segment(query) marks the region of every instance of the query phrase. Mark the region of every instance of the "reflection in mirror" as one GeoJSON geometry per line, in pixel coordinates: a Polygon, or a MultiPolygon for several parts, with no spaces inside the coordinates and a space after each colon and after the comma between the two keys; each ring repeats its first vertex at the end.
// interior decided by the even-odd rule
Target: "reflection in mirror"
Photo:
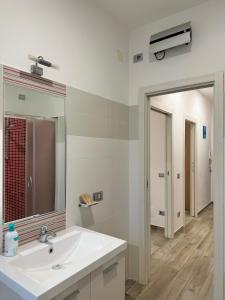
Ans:
{"type": "Polygon", "coordinates": [[[65,127],[64,104],[64,98],[55,95],[5,83],[4,88],[4,184],[4,221],[8,222],[39,214],[42,214],[54,211],[60,211],[65,209],[65,127]]]}

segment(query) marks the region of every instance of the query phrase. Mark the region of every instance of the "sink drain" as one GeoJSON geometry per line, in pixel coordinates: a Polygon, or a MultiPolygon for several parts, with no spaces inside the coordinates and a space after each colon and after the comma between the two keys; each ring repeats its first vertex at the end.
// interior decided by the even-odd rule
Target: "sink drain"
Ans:
{"type": "Polygon", "coordinates": [[[56,264],[52,266],[53,271],[54,270],[58,270],[65,269],[73,263],[69,261],[70,262],[66,262],[61,264],[56,264]]]}
{"type": "Polygon", "coordinates": [[[53,265],[52,268],[54,270],[59,270],[65,268],[60,264],[55,264],[57,265],[53,265]]]}

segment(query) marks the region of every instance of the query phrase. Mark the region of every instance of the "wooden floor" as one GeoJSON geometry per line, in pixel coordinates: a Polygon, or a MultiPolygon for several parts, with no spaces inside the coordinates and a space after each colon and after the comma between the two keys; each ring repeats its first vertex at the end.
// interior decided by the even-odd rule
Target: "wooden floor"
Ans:
{"type": "Polygon", "coordinates": [[[213,266],[213,206],[211,205],[200,213],[197,218],[186,217],[186,226],[176,234],[174,239],[165,239],[163,230],[155,228],[151,229],[151,240],[152,244],[151,251],[151,282],[145,287],[132,281],[127,281],[126,290],[126,300],[212,300],[213,266]]]}

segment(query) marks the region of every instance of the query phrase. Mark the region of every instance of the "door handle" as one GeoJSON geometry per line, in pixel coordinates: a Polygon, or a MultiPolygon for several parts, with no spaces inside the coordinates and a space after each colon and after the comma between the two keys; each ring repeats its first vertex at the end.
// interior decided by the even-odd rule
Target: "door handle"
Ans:
{"type": "Polygon", "coordinates": [[[159,179],[160,178],[164,178],[165,177],[165,173],[162,173],[162,172],[158,174],[159,179]]]}
{"type": "Polygon", "coordinates": [[[72,296],[76,297],[79,293],[80,295],[80,291],[78,289],[76,290],[71,294],[70,293],[69,297],[72,296]]]}
{"type": "Polygon", "coordinates": [[[116,262],[111,265],[107,267],[103,270],[103,273],[106,274],[113,270],[118,264],[118,262],[116,262]]]}
{"type": "Polygon", "coordinates": [[[27,183],[28,188],[32,187],[32,177],[30,175],[27,183]]]}
{"type": "Polygon", "coordinates": [[[70,297],[75,297],[79,295],[80,293],[79,289],[76,290],[67,296],[66,295],[66,299],[65,297],[64,300],[68,300],[72,298],[70,297]]]}

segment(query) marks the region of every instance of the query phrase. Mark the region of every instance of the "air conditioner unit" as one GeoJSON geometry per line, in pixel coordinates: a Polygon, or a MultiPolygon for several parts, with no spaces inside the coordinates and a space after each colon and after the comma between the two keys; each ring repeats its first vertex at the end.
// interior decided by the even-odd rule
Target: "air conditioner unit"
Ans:
{"type": "Polygon", "coordinates": [[[150,40],[151,52],[153,52],[156,58],[156,59],[161,60],[165,57],[166,51],[166,50],[180,46],[190,44],[192,40],[192,33],[191,24],[192,23],[188,22],[187,23],[180,25],[158,33],[151,36],[150,40]]]}

